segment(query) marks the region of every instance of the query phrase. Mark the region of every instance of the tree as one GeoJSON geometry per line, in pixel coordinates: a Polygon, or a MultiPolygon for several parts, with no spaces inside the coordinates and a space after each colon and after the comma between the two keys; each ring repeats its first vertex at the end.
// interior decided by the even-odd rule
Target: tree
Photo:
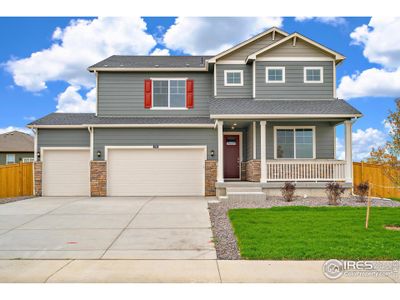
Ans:
{"type": "Polygon", "coordinates": [[[387,166],[387,168],[384,168],[384,173],[396,186],[400,186],[400,98],[395,100],[396,106],[396,111],[390,111],[386,121],[390,129],[389,134],[390,138],[385,145],[376,149],[372,149],[370,156],[366,162],[372,163],[379,164],[387,166]]]}

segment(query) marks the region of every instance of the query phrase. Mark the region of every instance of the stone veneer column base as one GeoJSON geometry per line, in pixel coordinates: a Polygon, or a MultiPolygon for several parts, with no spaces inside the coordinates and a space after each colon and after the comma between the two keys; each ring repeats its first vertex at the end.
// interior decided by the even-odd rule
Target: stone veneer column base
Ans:
{"type": "Polygon", "coordinates": [[[246,162],[246,180],[252,182],[260,182],[261,172],[261,164],[260,160],[250,160],[246,162]]]}
{"type": "Polygon", "coordinates": [[[241,162],[241,181],[245,181],[247,180],[246,177],[246,164],[248,163],[244,162],[241,162]]]}
{"type": "Polygon", "coordinates": [[[107,162],[105,161],[91,161],[90,164],[90,193],[92,197],[103,197],[107,196],[107,162]]]}
{"type": "Polygon", "coordinates": [[[217,180],[217,161],[215,160],[206,160],[205,163],[205,196],[215,196],[216,194],[216,189],[215,184],[217,180]]]}
{"type": "Polygon", "coordinates": [[[42,162],[38,161],[33,163],[34,181],[34,195],[37,196],[42,196],[42,162]]]}

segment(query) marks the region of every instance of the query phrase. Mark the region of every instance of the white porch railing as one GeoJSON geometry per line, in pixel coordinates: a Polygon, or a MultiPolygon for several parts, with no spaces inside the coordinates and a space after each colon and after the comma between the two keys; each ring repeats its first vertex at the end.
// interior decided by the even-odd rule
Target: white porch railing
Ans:
{"type": "Polygon", "coordinates": [[[267,160],[267,181],[345,181],[345,161],[337,160],[320,160],[267,160]]]}

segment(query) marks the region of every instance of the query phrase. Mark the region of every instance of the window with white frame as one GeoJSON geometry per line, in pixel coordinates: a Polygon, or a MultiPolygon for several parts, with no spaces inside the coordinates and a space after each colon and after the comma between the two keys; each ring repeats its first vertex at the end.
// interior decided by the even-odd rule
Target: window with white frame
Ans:
{"type": "Polygon", "coordinates": [[[315,127],[275,127],[275,158],[280,159],[311,159],[315,158],[315,127]]]}
{"type": "Polygon", "coordinates": [[[243,86],[243,71],[241,70],[225,70],[224,73],[224,85],[227,86],[243,86]]]}
{"type": "Polygon", "coordinates": [[[269,83],[284,83],[285,81],[285,67],[266,67],[266,82],[269,83]]]}
{"type": "Polygon", "coordinates": [[[11,164],[16,162],[15,154],[6,154],[6,164],[11,164]]]}
{"type": "Polygon", "coordinates": [[[174,109],[179,108],[186,108],[186,79],[152,79],[153,93],[153,108],[170,108],[174,109]]]}
{"type": "Polygon", "coordinates": [[[307,83],[323,83],[323,68],[321,67],[304,67],[304,82],[307,83]]]}

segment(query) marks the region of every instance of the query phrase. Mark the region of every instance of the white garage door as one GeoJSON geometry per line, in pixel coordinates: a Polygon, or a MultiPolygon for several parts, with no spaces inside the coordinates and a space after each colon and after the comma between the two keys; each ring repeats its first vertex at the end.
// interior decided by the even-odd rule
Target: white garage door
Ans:
{"type": "Polygon", "coordinates": [[[90,196],[90,178],[89,171],[90,151],[85,149],[80,150],[44,150],[42,159],[43,163],[42,177],[43,195],[46,196],[90,196]]]}
{"type": "Polygon", "coordinates": [[[205,157],[206,153],[204,148],[182,148],[176,149],[161,148],[157,149],[108,149],[108,180],[108,195],[113,196],[145,196],[149,195],[158,196],[195,196],[204,195],[204,171],[205,157]]]}

